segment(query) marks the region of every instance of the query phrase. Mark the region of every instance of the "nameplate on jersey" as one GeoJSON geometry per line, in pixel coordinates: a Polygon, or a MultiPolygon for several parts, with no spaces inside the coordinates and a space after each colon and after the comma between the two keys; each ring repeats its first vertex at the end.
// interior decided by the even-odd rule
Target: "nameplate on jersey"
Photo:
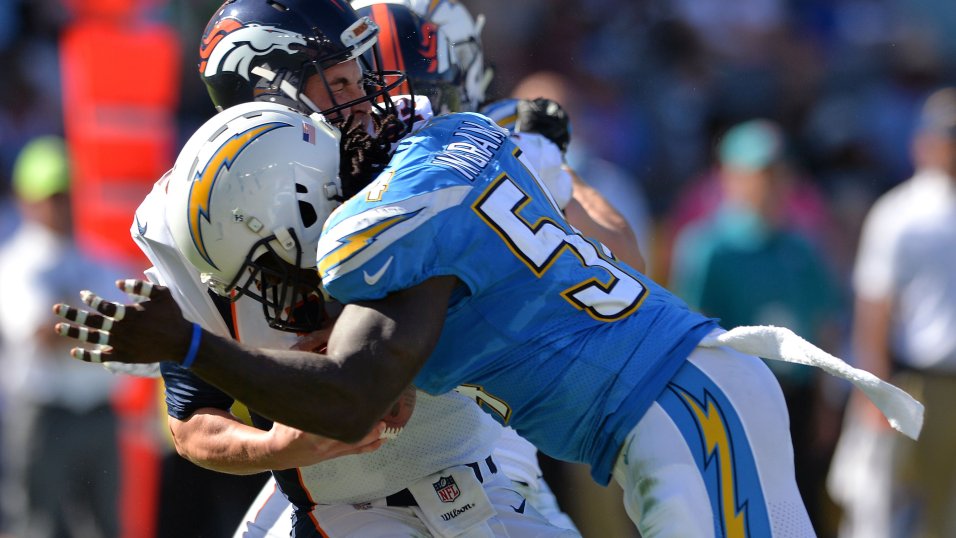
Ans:
{"type": "Polygon", "coordinates": [[[465,534],[469,536],[492,536],[486,522],[496,513],[481,483],[470,466],[463,465],[450,468],[421,479],[408,488],[422,512],[422,519],[433,534],[440,537],[453,537],[465,534]]]}
{"type": "Polygon", "coordinates": [[[449,143],[431,159],[431,164],[448,168],[456,172],[472,183],[484,170],[507,137],[507,133],[499,128],[472,121],[463,121],[453,134],[449,143]]]}

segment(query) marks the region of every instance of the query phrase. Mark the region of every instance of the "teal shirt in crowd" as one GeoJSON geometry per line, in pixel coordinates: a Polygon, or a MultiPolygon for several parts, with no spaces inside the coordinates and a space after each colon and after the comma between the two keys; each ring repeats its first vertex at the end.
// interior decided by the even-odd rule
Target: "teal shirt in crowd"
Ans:
{"type": "MultiPolygon", "coordinates": [[[[746,209],[725,204],[709,218],[689,226],[679,235],[675,247],[670,289],[694,308],[707,315],[720,318],[722,326],[770,325],[783,326],[816,341],[824,324],[839,321],[842,310],[842,297],[832,271],[817,248],[798,232],[784,228],[771,228],[757,215],[746,209]]],[[[807,382],[814,371],[808,367],[774,362],[771,366],[784,382],[807,382]]]]}

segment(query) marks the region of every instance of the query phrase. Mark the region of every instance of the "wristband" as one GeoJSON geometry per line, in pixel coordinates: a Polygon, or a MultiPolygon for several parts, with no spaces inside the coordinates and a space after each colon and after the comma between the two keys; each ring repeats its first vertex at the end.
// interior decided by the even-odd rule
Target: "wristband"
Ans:
{"type": "Polygon", "coordinates": [[[190,368],[194,362],[198,352],[199,345],[201,338],[202,329],[200,325],[196,323],[193,323],[193,328],[192,337],[189,349],[181,364],[184,368],[190,368]]]}

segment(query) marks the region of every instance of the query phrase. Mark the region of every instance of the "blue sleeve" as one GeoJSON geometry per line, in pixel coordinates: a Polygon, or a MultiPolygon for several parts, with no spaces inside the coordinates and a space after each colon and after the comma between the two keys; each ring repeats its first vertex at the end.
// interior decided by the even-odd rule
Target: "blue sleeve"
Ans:
{"type": "Polygon", "coordinates": [[[467,274],[468,260],[480,259],[486,252],[481,243],[495,234],[490,227],[483,227],[478,235],[470,224],[477,217],[470,204],[494,180],[509,173],[527,174],[526,167],[516,159],[500,157],[520,154],[520,150],[508,139],[507,133],[482,116],[471,114],[452,114],[433,119],[418,133],[404,140],[387,168],[372,184],[338,208],[326,222],[317,250],[318,268],[325,287],[331,296],[344,303],[380,299],[395,291],[410,288],[435,276],[455,275],[470,284],[467,274]]]}
{"type": "Polygon", "coordinates": [[[165,399],[168,410],[168,415],[180,420],[186,420],[200,408],[215,408],[228,411],[234,402],[233,398],[219,389],[203,380],[187,369],[177,364],[163,361],[160,366],[161,372],[165,385],[165,399]]]}
{"type": "MultiPolygon", "coordinates": [[[[395,291],[412,287],[434,276],[454,273],[450,262],[466,244],[436,239],[449,220],[461,215],[459,205],[473,189],[466,185],[440,186],[432,190],[416,193],[395,201],[386,198],[382,203],[367,203],[354,198],[341,207],[338,216],[342,219],[328,224],[318,247],[318,266],[325,288],[331,296],[343,303],[380,299],[395,291]]],[[[442,175],[433,173],[418,173],[419,184],[438,184],[433,179],[442,175]]],[[[388,194],[395,195],[403,187],[397,174],[388,194]]]]}

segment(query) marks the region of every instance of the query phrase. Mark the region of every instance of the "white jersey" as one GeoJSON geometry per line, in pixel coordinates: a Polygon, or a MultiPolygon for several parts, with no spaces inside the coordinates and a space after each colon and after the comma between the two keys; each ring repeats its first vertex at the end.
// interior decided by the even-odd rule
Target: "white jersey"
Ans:
{"type": "MultiPolygon", "coordinates": [[[[289,481],[283,481],[285,495],[297,499],[301,493],[315,503],[325,504],[366,502],[397,492],[419,479],[446,468],[482,460],[490,454],[502,428],[470,400],[456,393],[434,396],[419,392],[412,418],[399,435],[375,452],[338,458],[296,470],[304,492],[287,491],[289,481]]],[[[154,265],[147,273],[149,280],[169,287],[186,318],[221,336],[229,336],[229,331],[199,278],[198,272],[180,255],[165,224],[164,216],[165,178],[159,181],[138,209],[131,231],[134,239],[154,265]]],[[[237,335],[242,342],[259,347],[288,348],[296,339],[296,335],[270,329],[263,316],[260,303],[241,297],[234,305],[237,335]]]]}
{"type": "Polygon", "coordinates": [[[513,480],[527,485],[536,490],[542,481],[542,472],[537,460],[537,449],[533,444],[526,440],[510,427],[503,427],[501,431],[501,435],[496,444],[494,454],[495,461],[504,469],[506,474],[513,480]]]}

